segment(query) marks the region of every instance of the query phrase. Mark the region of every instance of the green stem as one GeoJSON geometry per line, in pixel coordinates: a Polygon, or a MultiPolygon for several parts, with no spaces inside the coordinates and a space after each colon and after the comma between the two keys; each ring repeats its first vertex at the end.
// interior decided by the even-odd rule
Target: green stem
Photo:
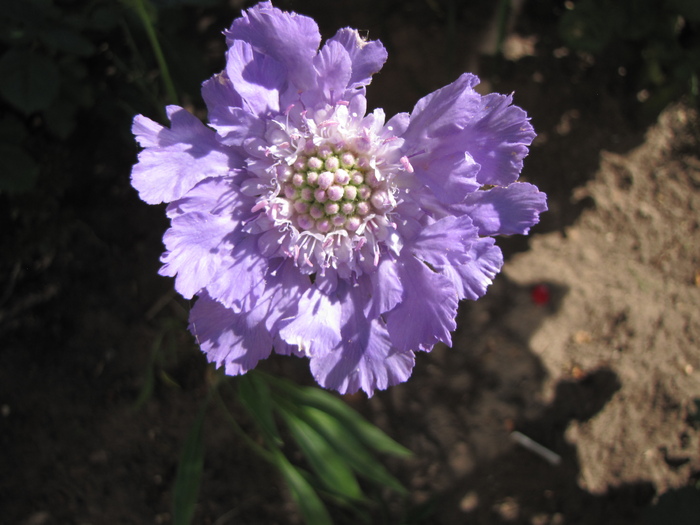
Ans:
{"type": "Polygon", "coordinates": [[[498,12],[497,16],[498,20],[497,39],[497,43],[496,54],[500,55],[502,52],[503,44],[507,35],[508,23],[512,7],[511,4],[511,0],[500,0],[498,7],[498,12]]]}
{"type": "Polygon", "coordinates": [[[171,103],[177,104],[178,96],[163,53],[155,31],[154,25],[152,24],[145,3],[149,0],[131,0],[130,2],[142,22],[157,61],[163,82],[167,97],[171,103]]]}

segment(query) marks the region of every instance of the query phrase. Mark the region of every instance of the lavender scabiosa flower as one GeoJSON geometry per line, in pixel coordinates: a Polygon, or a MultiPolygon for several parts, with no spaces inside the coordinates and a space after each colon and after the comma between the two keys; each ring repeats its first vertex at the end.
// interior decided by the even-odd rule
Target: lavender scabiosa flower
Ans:
{"type": "Polygon", "coordinates": [[[469,73],[420,100],[411,113],[400,113],[387,121],[381,108],[367,114],[365,89],[388,56],[381,42],[364,40],[355,29],[341,29],[323,45],[314,20],[276,9],[267,1],[246,10],[225,33],[228,46],[226,69],[203,84],[202,93],[208,108],[208,127],[179,106],[168,106],[169,129],[139,115],[132,129],[143,149],[132,172],[132,183],[147,204],[166,202],[172,227],[165,233],[161,275],[175,277],[175,288],[186,298],[198,297],[190,313],[190,329],[208,358],[231,375],[244,374],[272,352],[309,357],[312,374],[320,385],[347,394],[363,389],[368,395],[409,379],[417,351],[429,351],[438,341],[450,345],[459,300],[480,298],[503,264],[502,255],[492,236],[503,234],[526,234],[546,208],[546,197],[531,184],[516,182],[535,134],[524,110],[512,105],[512,97],[496,94],[481,96],[474,89],[479,79],[469,73]]]}

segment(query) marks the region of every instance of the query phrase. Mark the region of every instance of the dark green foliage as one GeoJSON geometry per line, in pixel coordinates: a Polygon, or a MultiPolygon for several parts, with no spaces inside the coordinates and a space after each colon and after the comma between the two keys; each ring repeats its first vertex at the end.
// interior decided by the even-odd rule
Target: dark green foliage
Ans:
{"type": "Polygon", "coordinates": [[[568,4],[569,8],[560,19],[559,30],[561,36],[569,47],[576,51],[588,53],[614,67],[621,67],[631,75],[632,88],[643,93],[642,98],[654,114],[662,109],[670,102],[688,93],[697,101],[699,96],[698,83],[700,76],[700,2],[692,0],[580,0],[568,4]]]}
{"type": "Polygon", "coordinates": [[[110,125],[126,126],[135,113],[141,112],[156,116],[161,115],[164,104],[178,98],[164,62],[179,64],[175,73],[179,94],[192,101],[199,101],[198,86],[210,73],[202,59],[203,52],[196,36],[187,25],[192,23],[191,11],[224,4],[224,0],[4,0],[0,13],[0,146],[1,160],[0,193],[16,194],[31,190],[39,178],[43,163],[51,162],[42,155],[46,142],[58,143],[68,140],[76,130],[81,112],[88,110],[98,117],[102,116],[110,125]],[[159,60],[158,41],[166,48],[164,60],[159,60]],[[182,39],[185,26],[192,37],[182,39]],[[140,16],[144,10],[148,24],[140,16]],[[15,130],[8,137],[7,129],[15,130]]]}

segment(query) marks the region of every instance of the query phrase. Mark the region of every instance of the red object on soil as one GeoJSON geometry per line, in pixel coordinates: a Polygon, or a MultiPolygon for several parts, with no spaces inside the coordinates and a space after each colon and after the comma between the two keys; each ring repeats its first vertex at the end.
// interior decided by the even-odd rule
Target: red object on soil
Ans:
{"type": "Polygon", "coordinates": [[[531,298],[532,302],[538,305],[545,305],[549,303],[551,296],[550,290],[548,286],[544,284],[538,284],[532,288],[531,293],[531,298]]]}

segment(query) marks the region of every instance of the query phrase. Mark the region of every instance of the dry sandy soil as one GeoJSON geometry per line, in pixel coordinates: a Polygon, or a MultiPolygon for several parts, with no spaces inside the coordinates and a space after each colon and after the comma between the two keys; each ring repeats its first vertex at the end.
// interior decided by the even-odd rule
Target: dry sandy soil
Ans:
{"type": "MultiPolygon", "coordinates": [[[[697,524],[700,514],[700,412],[700,123],[696,109],[675,103],[651,121],[637,117],[639,106],[623,80],[587,57],[565,52],[557,39],[553,13],[543,16],[543,3],[527,2],[511,27],[507,59],[483,58],[491,32],[492,2],[475,2],[456,13],[457,32],[435,7],[440,2],[362,2],[348,3],[289,2],[283,6],[316,16],[326,36],[345,25],[367,29],[389,47],[390,61],[370,88],[371,104],[392,112],[409,110],[419,97],[448,82],[467,67],[482,74],[484,91],[516,92],[515,103],[527,109],[539,134],[522,175],[548,193],[550,210],[528,238],[502,239],[507,265],[482,301],[462,304],[453,349],[439,347],[419,358],[412,380],[373,397],[349,396],[347,401],[416,454],[412,460],[388,463],[411,492],[407,501],[388,495],[389,515],[375,523],[572,525],[697,524]],[[513,441],[513,430],[532,439],[559,457],[548,460],[513,441]]],[[[169,523],[172,489],[180,447],[206,393],[208,369],[185,329],[187,304],[173,297],[171,282],[156,275],[165,222],[161,211],[142,204],[127,183],[134,150],[113,152],[113,137],[103,128],[88,128],[57,156],[56,170],[71,170],[90,182],[39,204],[30,197],[4,202],[0,305],[0,525],[169,523]],[[139,411],[132,410],[148,370],[151,348],[160,337],[169,350],[156,365],[180,386],[157,378],[154,393],[139,411]]],[[[207,421],[205,470],[195,524],[294,524],[300,522],[276,473],[254,459],[213,410],[207,421]]],[[[276,357],[262,367],[310,385],[306,362],[276,357]]],[[[209,23],[225,26],[234,13],[227,11],[209,23]]]]}

